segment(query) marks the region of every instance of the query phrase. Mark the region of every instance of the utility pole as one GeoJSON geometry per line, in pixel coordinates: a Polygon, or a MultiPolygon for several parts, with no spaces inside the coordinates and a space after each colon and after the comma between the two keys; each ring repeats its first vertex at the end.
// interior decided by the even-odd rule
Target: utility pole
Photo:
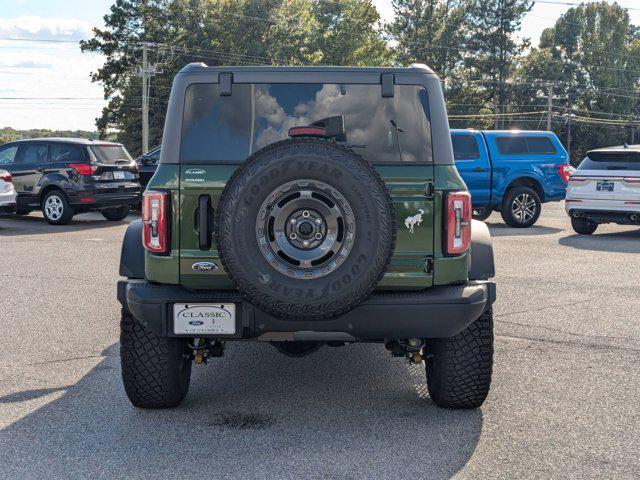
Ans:
{"type": "Polygon", "coordinates": [[[547,126],[547,131],[551,131],[552,125],[553,104],[554,84],[549,82],[548,87],[548,103],[547,126]]]}
{"type": "Polygon", "coordinates": [[[630,145],[635,145],[635,124],[636,120],[635,116],[632,115],[630,118],[630,124],[629,122],[630,128],[630,145]]]}
{"type": "Polygon", "coordinates": [[[149,85],[150,81],[148,73],[149,69],[147,54],[147,46],[146,42],[142,44],[142,153],[147,153],[149,150],[149,91],[150,93],[149,85]]]}
{"type": "Polygon", "coordinates": [[[148,49],[154,44],[147,42],[142,42],[142,66],[135,70],[133,74],[142,78],[142,154],[149,152],[149,107],[150,91],[151,77],[152,77],[161,72],[158,70],[156,65],[149,65],[148,58],[148,49]]]}
{"type": "Polygon", "coordinates": [[[148,45],[145,41],[143,44],[143,65],[141,70],[142,78],[142,153],[144,154],[149,151],[149,95],[150,91],[149,86],[150,81],[148,73],[148,45]]]}

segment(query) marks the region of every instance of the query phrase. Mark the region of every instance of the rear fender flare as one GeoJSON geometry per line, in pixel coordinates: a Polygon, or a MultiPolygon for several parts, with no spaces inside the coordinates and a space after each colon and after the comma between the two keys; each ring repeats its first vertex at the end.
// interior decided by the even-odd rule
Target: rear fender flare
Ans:
{"type": "Polygon", "coordinates": [[[484,280],[492,278],[495,276],[494,256],[491,235],[489,229],[483,221],[472,220],[471,237],[471,267],[469,273],[469,280],[484,280]]]}
{"type": "Polygon", "coordinates": [[[142,242],[142,220],[135,220],[129,224],[125,233],[121,251],[119,275],[131,279],[145,279],[145,254],[142,242]]]}

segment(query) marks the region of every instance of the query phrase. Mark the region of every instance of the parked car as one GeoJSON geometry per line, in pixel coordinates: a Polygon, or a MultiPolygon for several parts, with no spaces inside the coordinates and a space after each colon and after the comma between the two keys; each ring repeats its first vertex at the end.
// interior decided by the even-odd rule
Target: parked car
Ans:
{"type": "Polygon", "coordinates": [[[12,177],[10,173],[5,170],[0,169],[0,213],[11,213],[15,211],[16,201],[16,194],[14,186],[12,182],[12,177]]]}
{"type": "Polygon", "coordinates": [[[498,131],[452,130],[452,138],[456,167],[471,192],[475,219],[486,220],[493,211],[499,211],[504,221],[511,227],[524,228],[534,225],[540,216],[542,203],[553,201],[562,201],[565,197],[567,184],[570,173],[568,154],[554,133],[539,131],[498,131]]]}
{"type": "Polygon", "coordinates": [[[140,182],[142,190],[144,190],[154,174],[157,168],[161,152],[161,146],[158,146],[136,159],[136,163],[138,166],[140,182]]]}
{"type": "Polygon", "coordinates": [[[11,173],[17,194],[16,213],[26,214],[36,209],[41,209],[44,217],[51,224],[68,224],[75,214],[99,210],[107,220],[116,221],[124,219],[129,213],[130,205],[138,199],[140,190],[137,166],[126,150],[121,144],[83,139],[43,138],[17,141],[0,146],[0,167],[11,173]]]}
{"type": "Polygon", "coordinates": [[[173,84],[158,169],[144,193],[143,218],[130,224],[124,237],[117,297],[122,306],[121,363],[125,391],[135,407],[176,407],[188,392],[192,364],[223,355],[226,342],[246,340],[270,342],[281,352],[293,356],[308,355],[324,344],[339,346],[355,342],[383,342],[392,353],[419,365],[425,359],[428,390],[436,405],[455,408],[476,408],[486,399],[491,379],[493,348],[492,304],[495,298],[493,251],[487,225],[472,220],[471,197],[455,168],[442,89],[437,76],[424,66],[391,69],[334,67],[210,67],[195,63],[180,71],[173,84]]]}
{"type": "Polygon", "coordinates": [[[599,224],[612,223],[623,225],[640,225],[640,145],[628,146],[623,146],[599,149],[590,151],[580,165],[575,173],[570,177],[565,205],[565,209],[570,217],[574,231],[580,234],[591,234],[595,232],[599,224]]]}

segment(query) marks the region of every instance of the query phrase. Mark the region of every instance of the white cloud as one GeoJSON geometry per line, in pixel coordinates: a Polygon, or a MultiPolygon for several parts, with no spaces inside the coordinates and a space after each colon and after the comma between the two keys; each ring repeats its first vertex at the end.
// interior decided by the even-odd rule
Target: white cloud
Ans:
{"type": "Polygon", "coordinates": [[[0,40],[0,96],[13,98],[0,100],[0,127],[9,126],[16,128],[86,129],[92,131],[95,127],[95,118],[99,116],[105,103],[102,99],[102,87],[90,82],[90,73],[99,69],[105,60],[101,55],[81,52],[75,41],[91,37],[92,24],[81,20],[61,18],[47,18],[32,16],[20,16],[13,18],[0,20],[0,37],[19,39],[69,40],[74,42],[62,43],[0,40]],[[78,100],[54,100],[59,97],[74,98],[78,100]]]}
{"type": "Polygon", "coordinates": [[[22,15],[14,18],[6,19],[0,18],[0,37],[17,38],[31,38],[63,40],[80,40],[90,38],[92,27],[90,23],[80,20],[65,18],[49,18],[43,17],[22,15]]]}

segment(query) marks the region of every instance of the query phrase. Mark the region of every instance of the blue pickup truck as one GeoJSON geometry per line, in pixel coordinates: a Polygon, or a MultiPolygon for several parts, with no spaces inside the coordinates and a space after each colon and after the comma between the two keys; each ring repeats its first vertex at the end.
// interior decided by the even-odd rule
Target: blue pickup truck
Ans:
{"type": "Polygon", "coordinates": [[[559,201],[565,198],[567,184],[570,173],[568,154],[554,133],[542,131],[497,131],[451,130],[456,166],[471,193],[475,219],[485,220],[494,211],[499,211],[504,221],[512,227],[523,228],[532,226],[539,218],[542,202],[559,201]]]}

